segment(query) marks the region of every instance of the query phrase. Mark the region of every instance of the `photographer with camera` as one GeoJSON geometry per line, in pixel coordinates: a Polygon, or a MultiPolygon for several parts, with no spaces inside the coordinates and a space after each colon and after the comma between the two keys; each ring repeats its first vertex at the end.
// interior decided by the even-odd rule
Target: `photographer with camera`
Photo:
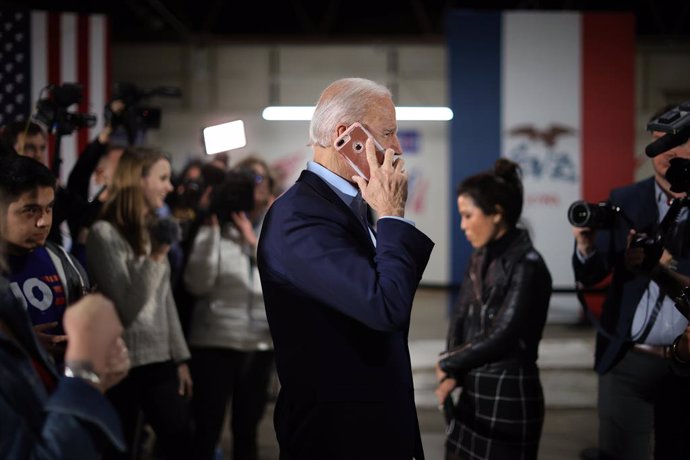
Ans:
{"type": "MultiPolygon", "coordinates": [[[[686,194],[673,192],[665,176],[673,157],[690,158],[690,145],[684,143],[652,158],[654,176],[627,186],[613,189],[608,200],[614,208],[620,210],[621,216],[588,223],[572,221],[575,246],[572,262],[577,282],[587,287],[597,284],[611,274],[612,278],[603,306],[596,340],[595,369],[598,374],[599,455],[589,451],[582,452],[583,458],[649,460],[654,452],[655,459],[688,458],[678,440],[683,439],[690,428],[690,421],[685,413],[679,413],[690,398],[687,380],[676,375],[670,368],[668,359],[673,341],[688,327],[688,320],[675,308],[673,298],[650,278],[649,267],[645,271],[633,270],[627,258],[629,242],[651,260],[658,261],[667,269],[690,276],[690,247],[684,242],[687,209],[683,208],[664,236],[663,240],[656,241],[652,235],[660,236],[659,226],[668,210],[672,199],[681,198],[686,194]]],[[[665,133],[653,130],[652,139],[661,138],[665,133]]],[[[653,117],[666,112],[666,107],[653,117]]]]}
{"type": "Polygon", "coordinates": [[[270,202],[271,182],[267,164],[255,157],[251,158],[229,171],[222,183],[213,187],[208,216],[196,233],[184,274],[184,283],[188,291],[196,297],[190,323],[189,343],[192,355],[191,368],[196,390],[193,406],[196,429],[195,446],[198,460],[211,460],[215,449],[219,442],[228,404],[231,399],[231,428],[234,459],[258,459],[257,433],[260,421],[265,411],[274,355],[255,258],[256,247],[261,220],[270,202]]]}
{"type": "MultiPolygon", "coordinates": [[[[116,127],[112,122],[112,116],[106,116],[104,126],[98,134],[84,149],[79,156],[68,177],[67,190],[77,198],[82,205],[80,212],[72,214],[69,219],[69,226],[72,236],[72,243],[70,251],[86,267],[85,245],[89,227],[97,218],[104,203],[108,196],[107,190],[120,157],[124,151],[124,147],[110,143],[111,135],[116,127]]],[[[113,100],[106,106],[105,114],[118,114],[124,110],[124,103],[120,100],[113,100]]]]}

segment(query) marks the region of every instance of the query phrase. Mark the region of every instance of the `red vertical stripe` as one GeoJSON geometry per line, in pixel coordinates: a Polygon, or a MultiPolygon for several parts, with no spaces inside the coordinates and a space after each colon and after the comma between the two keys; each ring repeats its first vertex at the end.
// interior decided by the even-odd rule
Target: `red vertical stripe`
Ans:
{"type": "Polygon", "coordinates": [[[52,12],[48,14],[48,41],[47,45],[48,49],[48,84],[60,84],[61,61],[60,57],[61,43],[60,13],[54,13],[52,12]]]}
{"type": "MultiPolygon", "coordinates": [[[[88,113],[90,106],[89,92],[90,86],[90,57],[89,46],[90,42],[89,27],[89,17],[86,15],[78,15],[77,20],[77,79],[82,87],[82,99],[77,110],[81,113],[88,113]]],[[[89,134],[87,128],[81,128],[76,131],[77,139],[77,155],[80,155],[83,150],[86,146],[89,140],[89,134]]]]}
{"type": "Polygon", "coordinates": [[[607,198],[611,188],[631,183],[634,177],[635,102],[634,91],[635,62],[634,43],[634,15],[624,13],[584,13],[582,17],[582,167],[582,197],[588,201],[599,201],[607,198]]]}
{"type": "MultiPolygon", "coordinates": [[[[47,60],[48,78],[47,80],[49,85],[56,85],[61,83],[60,79],[61,71],[61,56],[60,58],[61,41],[60,13],[48,13],[47,25],[48,25],[47,41],[47,60]]],[[[49,163],[53,165],[55,154],[55,135],[49,135],[48,148],[49,163]]],[[[40,96],[45,97],[45,93],[40,96]]],[[[46,127],[49,129],[52,127],[46,127]]]]}

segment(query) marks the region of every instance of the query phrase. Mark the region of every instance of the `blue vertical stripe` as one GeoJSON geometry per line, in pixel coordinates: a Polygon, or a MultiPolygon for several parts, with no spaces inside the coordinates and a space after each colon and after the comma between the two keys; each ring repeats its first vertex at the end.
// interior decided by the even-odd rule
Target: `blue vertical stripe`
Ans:
{"type": "Polygon", "coordinates": [[[449,192],[451,255],[451,283],[460,283],[472,249],[460,230],[455,191],[459,183],[469,175],[490,168],[500,155],[501,141],[501,39],[502,21],[500,12],[478,12],[457,10],[449,12],[446,19],[448,49],[450,100],[454,116],[451,124],[450,155],[450,188],[449,192]]]}
{"type": "Polygon", "coordinates": [[[0,106],[2,110],[0,114],[0,126],[14,122],[27,120],[30,116],[32,111],[31,78],[31,46],[30,39],[31,33],[30,12],[26,10],[2,10],[0,14],[0,35],[2,35],[0,53],[0,106]]]}

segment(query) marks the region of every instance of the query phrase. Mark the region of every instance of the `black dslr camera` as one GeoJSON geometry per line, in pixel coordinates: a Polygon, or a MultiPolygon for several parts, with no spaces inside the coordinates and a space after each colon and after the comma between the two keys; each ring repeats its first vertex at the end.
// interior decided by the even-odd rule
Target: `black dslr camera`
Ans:
{"type": "Polygon", "coordinates": [[[68,109],[71,105],[80,103],[82,98],[82,85],[78,83],[64,83],[60,85],[51,85],[46,88],[48,93],[46,97],[42,98],[37,102],[35,118],[46,126],[49,133],[60,135],[68,135],[79,128],[95,126],[97,119],[95,114],[90,113],[68,112],[68,109]]]}
{"type": "Polygon", "coordinates": [[[607,201],[603,201],[598,203],[589,203],[585,201],[579,200],[572,203],[568,210],[568,219],[571,224],[576,227],[586,227],[594,229],[608,229],[613,228],[616,220],[619,216],[623,216],[621,208],[607,201]]]}

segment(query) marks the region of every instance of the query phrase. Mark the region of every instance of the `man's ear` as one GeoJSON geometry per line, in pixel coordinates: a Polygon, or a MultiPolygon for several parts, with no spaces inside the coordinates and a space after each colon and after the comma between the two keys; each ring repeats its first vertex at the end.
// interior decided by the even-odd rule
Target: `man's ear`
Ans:
{"type": "Polygon", "coordinates": [[[493,214],[492,219],[495,224],[499,223],[503,217],[504,211],[501,205],[496,205],[495,209],[495,213],[493,214]]]}
{"type": "Polygon", "coordinates": [[[339,124],[336,128],[336,138],[340,136],[348,127],[347,125],[343,124],[339,124]]]}

